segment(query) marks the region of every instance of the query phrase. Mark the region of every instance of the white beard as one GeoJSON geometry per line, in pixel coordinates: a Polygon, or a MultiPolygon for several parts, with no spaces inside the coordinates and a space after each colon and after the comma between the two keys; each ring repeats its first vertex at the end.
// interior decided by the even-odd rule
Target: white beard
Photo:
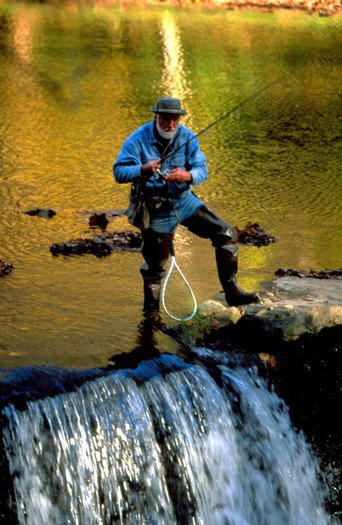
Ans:
{"type": "Polygon", "coordinates": [[[176,131],[177,130],[166,131],[161,128],[157,120],[156,121],[156,126],[157,130],[161,137],[168,140],[172,139],[176,131]]]}

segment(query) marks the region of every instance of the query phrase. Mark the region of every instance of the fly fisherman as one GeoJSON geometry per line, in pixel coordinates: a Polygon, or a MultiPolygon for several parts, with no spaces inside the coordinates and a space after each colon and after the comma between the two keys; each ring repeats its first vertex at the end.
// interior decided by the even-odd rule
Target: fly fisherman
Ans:
{"type": "Polygon", "coordinates": [[[156,106],[149,110],[154,113],[154,118],[131,134],[125,141],[113,167],[115,181],[119,183],[132,183],[131,198],[137,195],[138,187],[149,215],[149,221],[139,225],[143,237],[142,254],[145,261],[140,270],[144,281],[144,308],[146,312],[158,310],[161,288],[161,280],[165,274],[164,266],[170,256],[172,239],[179,224],[186,227],[192,232],[202,238],[210,239],[215,250],[219,280],[223,288],[228,305],[233,306],[258,302],[259,298],[257,294],[244,292],[236,283],[236,276],[238,265],[238,238],[236,230],[218,216],[206,205],[201,202],[192,191],[193,186],[200,184],[208,177],[206,159],[200,149],[197,136],[180,122],[181,116],[187,114],[178,99],[166,97],[158,99],[156,106]]]}

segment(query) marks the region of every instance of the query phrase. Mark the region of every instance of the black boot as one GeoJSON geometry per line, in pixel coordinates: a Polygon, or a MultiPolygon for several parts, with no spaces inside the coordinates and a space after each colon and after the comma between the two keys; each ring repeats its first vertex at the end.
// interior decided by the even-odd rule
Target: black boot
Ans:
{"type": "Polygon", "coordinates": [[[141,266],[140,271],[142,275],[144,283],[144,309],[145,313],[150,314],[153,312],[159,312],[159,308],[161,289],[161,281],[164,276],[166,272],[162,268],[158,271],[155,271],[151,276],[151,271],[146,263],[141,266]]]}
{"type": "Polygon", "coordinates": [[[230,251],[223,248],[216,249],[216,259],[219,279],[224,291],[226,300],[229,306],[237,306],[260,302],[260,299],[257,293],[250,293],[246,292],[237,285],[236,280],[236,276],[238,265],[238,260],[237,256],[232,255],[230,251]]]}
{"type": "Polygon", "coordinates": [[[150,228],[142,232],[143,238],[142,254],[146,262],[141,266],[140,271],[144,280],[144,307],[145,313],[158,312],[161,292],[161,281],[166,273],[163,268],[167,261],[169,256],[173,234],[156,232],[150,228]]]}
{"type": "Polygon", "coordinates": [[[161,280],[157,278],[152,278],[143,276],[144,282],[144,310],[147,312],[158,310],[159,311],[160,296],[161,290],[161,280]]]}

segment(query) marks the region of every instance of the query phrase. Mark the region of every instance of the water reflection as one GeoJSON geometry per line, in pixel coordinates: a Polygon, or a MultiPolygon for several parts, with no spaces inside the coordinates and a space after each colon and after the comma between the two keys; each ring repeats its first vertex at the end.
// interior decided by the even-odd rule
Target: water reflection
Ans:
{"type": "Polygon", "coordinates": [[[29,17],[26,12],[25,15],[17,18],[13,20],[13,45],[14,49],[21,60],[25,62],[30,63],[32,58],[33,46],[33,41],[35,30],[35,17],[29,17]]]}
{"type": "Polygon", "coordinates": [[[189,90],[186,80],[186,74],[183,55],[183,51],[179,29],[174,16],[168,10],[163,15],[161,24],[162,24],[161,30],[162,42],[163,60],[164,62],[162,76],[162,83],[164,93],[179,99],[182,100],[186,100],[189,90]]]}
{"type": "Polygon", "coordinates": [[[113,365],[115,369],[135,369],[142,361],[146,361],[160,356],[161,351],[158,346],[158,339],[157,337],[158,331],[164,328],[161,317],[154,311],[152,316],[150,312],[143,312],[142,319],[138,326],[136,343],[132,350],[128,353],[114,354],[109,360],[109,368],[113,365]]]}

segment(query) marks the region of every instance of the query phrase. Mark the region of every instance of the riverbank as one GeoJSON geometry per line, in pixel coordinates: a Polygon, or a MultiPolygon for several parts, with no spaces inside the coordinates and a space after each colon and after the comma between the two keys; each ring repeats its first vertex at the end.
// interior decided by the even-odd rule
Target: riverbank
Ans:
{"type": "Polygon", "coordinates": [[[336,0],[331,2],[326,0],[311,1],[309,0],[231,0],[233,1],[221,0],[199,1],[179,0],[176,5],[187,5],[191,4],[204,5],[208,7],[220,8],[228,10],[251,9],[257,9],[267,12],[271,12],[278,9],[295,10],[305,11],[309,14],[315,14],[319,16],[330,16],[342,14],[342,3],[336,0]]]}

